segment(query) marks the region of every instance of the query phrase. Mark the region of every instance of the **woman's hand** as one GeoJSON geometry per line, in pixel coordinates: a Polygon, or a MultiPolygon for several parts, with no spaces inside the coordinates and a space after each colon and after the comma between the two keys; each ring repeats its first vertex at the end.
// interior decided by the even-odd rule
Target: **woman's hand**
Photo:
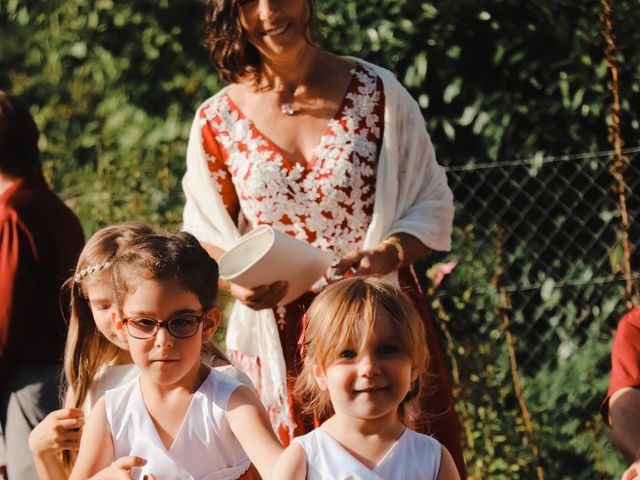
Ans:
{"type": "Polygon", "coordinates": [[[381,243],[375,249],[365,250],[356,250],[344,256],[340,261],[336,268],[336,274],[343,275],[351,270],[353,275],[385,275],[394,271],[398,267],[399,261],[397,249],[392,245],[381,243]]]}
{"type": "Polygon", "coordinates": [[[29,436],[29,447],[34,457],[41,457],[45,456],[56,455],[64,450],[73,450],[77,451],[79,447],[82,428],[84,424],[84,414],[82,410],[77,408],[64,408],[64,409],[53,411],[42,420],[32,431],[29,436]]]}
{"type": "Polygon", "coordinates": [[[272,284],[256,287],[252,289],[247,288],[231,283],[229,289],[231,294],[242,303],[254,310],[269,309],[275,308],[278,304],[285,296],[288,290],[288,283],[285,281],[279,281],[272,284]]]}
{"type": "MultiPolygon", "coordinates": [[[[126,456],[118,459],[108,467],[102,470],[90,478],[89,480],[132,480],[131,469],[135,467],[141,467],[147,463],[145,459],[137,456],[126,456]]],[[[154,480],[154,475],[145,475],[142,480],[154,480]]]]}
{"type": "Polygon", "coordinates": [[[622,475],[621,480],[640,480],[640,459],[634,462],[622,475]]]}

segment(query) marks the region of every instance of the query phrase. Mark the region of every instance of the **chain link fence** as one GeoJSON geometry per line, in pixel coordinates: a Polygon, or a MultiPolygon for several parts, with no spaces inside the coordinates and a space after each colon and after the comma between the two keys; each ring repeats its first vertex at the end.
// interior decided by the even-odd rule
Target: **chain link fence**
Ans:
{"type": "MultiPolygon", "coordinates": [[[[441,328],[450,358],[458,409],[462,418],[466,440],[466,458],[473,478],[608,478],[620,474],[621,461],[608,438],[607,429],[597,413],[608,382],[610,341],[617,322],[627,309],[625,282],[637,287],[639,275],[640,203],[640,147],[625,150],[628,161],[622,171],[629,224],[631,274],[623,269],[625,258],[620,227],[621,209],[610,169],[611,152],[536,158],[520,161],[448,167],[448,178],[457,203],[452,252],[439,260],[458,264],[439,286],[432,282],[431,296],[437,323],[441,328]]],[[[438,264],[427,272],[433,280],[438,264]]],[[[636,292],[629,299],[638,304],[636,292]]]]}

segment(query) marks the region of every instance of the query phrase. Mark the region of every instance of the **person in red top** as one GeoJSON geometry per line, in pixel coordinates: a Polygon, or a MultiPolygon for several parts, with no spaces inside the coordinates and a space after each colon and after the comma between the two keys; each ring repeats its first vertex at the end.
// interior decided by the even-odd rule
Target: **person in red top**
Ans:
{"type": "Polygon", "coordinates": [[[611,425],[613,440],[625,457],[632,464],[623,475],[622,480],[631,480],[640,475],[640,306],[636,306],[621,319],[616,330],[611,356],[612,369],[608,392],[601,406],[601,412],[605,422],[611,425]]]}
{"type": "Polygon", "coordinates": [[[4,456],[9,480],[30,479],[37,478],[28,446],[29,431],[50,412],[58,407],[58,376],[67,330],[59,298],[61,286],[69,276],[84,242],[84,235],[79,221],[69,208],[51,191],[42,175],[38,143],[39,131],[26,105],[16,97],[0,90],[0,424],[2,428],[4,456]]]}

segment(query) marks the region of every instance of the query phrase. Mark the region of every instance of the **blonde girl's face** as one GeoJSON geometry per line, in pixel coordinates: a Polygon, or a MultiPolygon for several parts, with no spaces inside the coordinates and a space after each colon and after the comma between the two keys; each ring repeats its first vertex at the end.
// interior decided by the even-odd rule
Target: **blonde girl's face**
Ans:
{"type": "Polygon", "coordinates": [[[364,344],[345,349],[339,356],[323,369],[319,367],[314,367],[314,375],[320,388],[328,392],[336,415],[361,420],[369,420],[397,417],[398,408],[410,390],[411,384],[417,377],[416,371],[391,320],[383,309],[377,309],[372,333],[364,344]]]}
{"type": "Polygon", "coordinates": [[[120,337],[117,333],[112,322],[112,317],[117,311],[114,296],[114,291],[111,284],[110,278],[106,277],[102,282],[100,278],[91,279],[92,281],[85,288],[87,299],[97,328],[102,335],[112,343],[121,349],[128,350],[128,346],[125,340],[120,337]]]}

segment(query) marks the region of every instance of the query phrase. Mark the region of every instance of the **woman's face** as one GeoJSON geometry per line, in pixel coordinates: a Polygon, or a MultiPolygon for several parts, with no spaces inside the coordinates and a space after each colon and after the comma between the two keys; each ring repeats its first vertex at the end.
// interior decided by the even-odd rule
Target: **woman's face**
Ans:
{"type": "Polygon", "coordinates": [[[112,322],[112,314],[117,312],[114,296],[114,292],[109,277],[103,281],[94,280],[86,286],[86,294],[88,301],[96,326],[102,335],[115,345],[121,349],[128,350],[128,346],[125,340],[124,340],[117,335],[112,322]]]}
{"type": "Polygon", "coordinates": [[[255,46],[263,57],[275,57],[292,53],[299,49],[304,47],[307,43],[305,38],[309,16],[309,5],[308,0],[238,0],[240,20],[242,27],[246,32],[248,41],[255,46]]]}

